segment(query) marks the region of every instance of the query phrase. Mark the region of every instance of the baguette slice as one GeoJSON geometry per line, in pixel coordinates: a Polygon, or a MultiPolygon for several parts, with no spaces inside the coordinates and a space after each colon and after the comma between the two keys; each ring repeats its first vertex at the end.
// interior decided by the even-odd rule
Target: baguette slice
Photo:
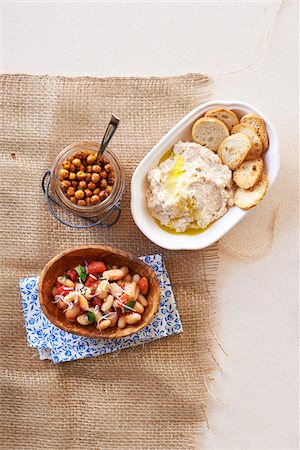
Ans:
{"type": "Polygon", "coordinates": [[[239,188],[248,189],[255,185],[262,176],[264,164],[263,163],[263,159],[259,158],[251,161],[244,161],[233,173],[233,179],[239,188]]]}
{"type": "Polygon", "coordinates": [[[205,113],[205,117],[213,117],[223,122],[227,127],[230,132],[232,128],[239,123],[239,119],[233,111],[223,108],[215,108],[210,110],[209,110],[205,113]]]}
{"type": "Polygon", "coordinates": [[[266,175],[263,173],[261,178],[254,186],[247,190],[238,187],[235,193],[234,200],[235,205],[242,209],[248,210],[252,207],[257,205],[263,198],[267,192],[268,182],[266,175]]]}
{"type": "Polygon", "coordinates": [[[260,139],[262,143],[263,147],[264,152],[265,151],[267,150],[269,145],[268,136],[265,123],[263,119],[259,116],[255,114],[247,114],[241,118],[240,123],[246,123],[254,127],[255,131],[260,139]]]}
{"type": "Polygon", "coordinates": [[[224,139],[220,144],[217,152],[223,163],[227,165],[231,170],[235,170],[244,160],[251,149],[252,148],[252,144],[248,136],[242,133],[236,133],[224,139]]]}
{"type": "Polygon", "coordinates": [[[202,117],[195,122],[192,129],[192,137],[194,141],[206,147],[215,152],[217,151],[219,145],[225,138],[229,136],[229,132],[226,126],[223,122],[219,120],[214,118],[202,117]]]}
{"type": "Polygon", "coordinates": [[[262,143],[255,130],[252,126],[246,123],[242,123],[233,127],[231,131],[232,134],[238,133],[242,133],[247,135],[250,139],[252,143],[252,148],[247,155],[245,159],[248,160],[253,160],[259,158],[262,152],[263,148],[262,143]]]}

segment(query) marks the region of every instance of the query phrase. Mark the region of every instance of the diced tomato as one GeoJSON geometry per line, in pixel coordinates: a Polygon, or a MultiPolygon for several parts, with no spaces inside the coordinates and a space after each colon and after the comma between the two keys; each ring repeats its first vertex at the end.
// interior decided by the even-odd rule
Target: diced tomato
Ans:
{"type": "Polygon", "coordinates": [[[143,277],[138,281],[138,285],[140,289],[142,294],[144,295],[147,294],[148,290],[149,283],[148,282],[147,278],[143,277]]]}
{"type": "Polygon", "coordinates": [[[85,283],[85,286],[90,287],[96,282],[98,281],[96,280],[92,277],[89,275],[85,283]]]}
{"type": "Polygon", "coordinates": [[[66,286],[60,285],[61,286],[57,287],[56,291],[56,295],[61,295],[66,296],[69,292],[70,294],[70,290],[66,290],[65,287],[66,286]]]}
{"type": "Polygon", "coordinates": [[[67,272],[67,276],[74,282],[76,282],[78,279],[78,275],[76,271],[77,270],[71,270],[67,272]]]}
{"type": "Polygon", "coordinates": [[[94,261],[88,264],[88,273],[95,275],[103,272],[106,271],[106,267],[104,263],[100,261],[94,261]]]}
{"type": "Polygon", "coordinates": [[[130,297],[127,293],[123,293],[120,297],[120,299],[123,304],[123,302],[127,303],[125,302],[129,301],[130,297]]]}
{"type": "Polygon", "coordinates": [[[103,300],[96,296],[94,297],[90,300],[91,305],[95,307],[96,306],[97,306],[101,307],[103,303],[103,300]]]}

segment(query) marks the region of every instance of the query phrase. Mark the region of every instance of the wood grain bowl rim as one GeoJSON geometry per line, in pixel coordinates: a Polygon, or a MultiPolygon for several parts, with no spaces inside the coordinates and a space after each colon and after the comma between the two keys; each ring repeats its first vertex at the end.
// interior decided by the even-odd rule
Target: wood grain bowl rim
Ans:
{"type": "Polygon", "coordinates": [[[69,333],[93,339],[118,339],[129,336],[145,328],[153,319],[159,308],[161,300],[161,291],[158,278],[156,273],[150,266],[140,259],[132,254],[118,248],[104,245],[87,245],[83,246],[78,246],[70,248],[61,252],[49,260],[42,270],[39,276],[38,287],[38,299],[43,313],[52,324],[62,330],[69,333]],[[153,275],[153,280],[158,287],[156,295],[154,292],[153,301],[154,304],[144,323],[139,323],[136,325],[132,325],[120,330],[121,332],[116,337],[116,327],[110,332],[106,329],[107,334],[100,335],[89,335],[87,328],[82,326],[82,330],[75,331],[71,329],[73,324],[72,322],[68,322],[65,324],[57,317],[51,315],[48,310],[47,305],[44,301],[42,290],[44,280],[48,271],[57,261],[61,260],[66,256],[82,250],[93,250],[106,251],[126,259],[129,260],[129,265],[133,262],[140,266],[153,275]]]}

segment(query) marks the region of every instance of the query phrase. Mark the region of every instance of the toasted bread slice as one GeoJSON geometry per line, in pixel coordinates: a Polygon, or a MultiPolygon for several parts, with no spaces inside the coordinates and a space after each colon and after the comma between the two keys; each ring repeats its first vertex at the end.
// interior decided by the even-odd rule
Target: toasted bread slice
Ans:
{"type": "Polygon", "coordinates": [[[206,117],[202,117],[195,122],[192,129],[192,136],[194,141],[206,147],[215,152],[217,152],[218,147],[221,141],[223,141],[228,135],[229,137],[229,132],[225,124],[221,121],[217,119],[213,118],[206,117]]]}
{"type": "Polygon", "coordinates": [[[263,146],[263,150],[265,151],[267,150],[269,145],[268,136],[265,123],[263,119],[259,116],[255,114],[247,114],[241,118],[240,123],[246,123],[252,126],[257,134],[261,141],[263,146]]]}
{"type": "Polygon", "coordinates": [[[205,117],[213,117],[221,121],[225,124],[230,132],[232,128],[239,123],[239,119],[233,111],[223,108],[215,108],[210,110],[209,110],[205,113],[205,117]]]}
{"type": "Polygon", "coordinates": [[[262,173],[261,179],[252,187],[248,190],[238,187],[235,193],[234,200],[235,205],[242,209],[249,209],[252,207],[257,205],[263,198],[267,192],[268,182],[266,175],[262,173]]]}
{"type": "Polygon", "coordinates": [[[224,139],[220,144],[217,152],[223,163],[227,165],[231,170],[235,170],[244,160],[252,147],[252,143],[247,135],[240,133],[236,133],[224,139]]]}
{"type": "Polygon", "coordinates": [[[244,161],[233,173],[233,179],[239,188],[248,189],[256,184],[261,177],[263,172],[263,168],[264,166],[262,157],[251,161],[244,161]]]}
{"type": "Polygon", "coordinates": [[[250,151],[248,153],[245,159],[248,160],[253,160],[259,158],[262,152],[263,148],[262,143],[255,130],[252,126],[246,123],[242,123],[237,125],[232,128],[231,133],[231,134],[240,133],[246,134],[250,139],[252,143],[252,147],[250,151]]]}

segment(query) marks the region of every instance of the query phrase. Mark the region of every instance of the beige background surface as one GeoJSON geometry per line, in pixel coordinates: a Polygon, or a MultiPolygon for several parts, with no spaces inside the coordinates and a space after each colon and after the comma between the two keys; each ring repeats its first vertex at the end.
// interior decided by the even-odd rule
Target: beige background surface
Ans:
{"type": "Polygon", "coordinates": [[[272,119],[280,138],[282,165],[280,178],[263,203],[254,210],[229,234],[220,241],[221,259],[219,278],[218,324],[217,337],[227,355],[220,348],[218,356],[220,367],[210,388],[216,399],[209,415],[210,429],[207,433],[204,449],[249,450],[293,450],[297,448],[297,366],[298,228],[298,199],[297,195],[298,173],[297,157],[298,153],[297,128],[298,124],[297,39],[298,3],[290,1],[270,2],[210,2],[188,3],[104,3],[65,3],[3,4],[1,10],[2,23],[1,46],[2,59],[1,72],[18,72],[46,74],[106,76],[117,75],[169,75],[190,72],[207,72],[212,77],[214,98],[244,100],[254,104],[272,119]]]}

